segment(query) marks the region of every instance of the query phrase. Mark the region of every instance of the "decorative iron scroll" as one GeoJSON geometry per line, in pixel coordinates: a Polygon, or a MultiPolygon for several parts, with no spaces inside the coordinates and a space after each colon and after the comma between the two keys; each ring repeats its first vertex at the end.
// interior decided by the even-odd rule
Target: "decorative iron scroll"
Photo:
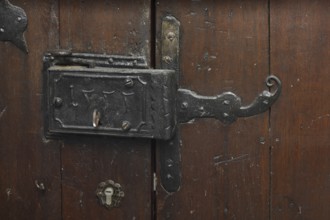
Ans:
{"type": "Polygon", "coordinates": [[[0,0],[0,40],[3,41],[9,41],[11,42],[20,49],[28,54],[28,50],[26,42],[24,35],[24,31],[26,30],[28,21],[27,16],[24,10],[21,8],[17,6],[12,5],[8,0],[0,0]]]}

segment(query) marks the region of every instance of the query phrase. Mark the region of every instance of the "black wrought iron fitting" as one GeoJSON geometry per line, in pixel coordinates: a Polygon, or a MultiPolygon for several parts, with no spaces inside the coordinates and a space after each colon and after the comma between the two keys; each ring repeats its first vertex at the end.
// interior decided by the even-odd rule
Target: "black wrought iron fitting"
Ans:
{"type": "Polygon", "coordinates": [[[214,96],[205,96],[199,95],[192,91],[184,89],[178,87],[179,80],[179,54],[180,24],[174,17],[168,16],[163,19],[162,30],[161,55],[162,55],[161,69],[149,69],[145,57],[129,56],[118,56],[101,54],[73,53],[66,51],[60,51],[45,54],[44,59],[45,117],[45,124],[46,136],[51,137],[72,134],[85,134],[130,137],[152,138],[156,139],[160,150],[161,178],[163,188],[169,192],[176,192],[180,187],[181,182],[180,161],[180,137],[178,127],[180,123],[184,123],[196,118],[215,118],[226,124],[232,123],[239,117],[247,117],[267,111],[280,95],[281,89],[281,81],[275,76],[268,76],[265,83],[269,88],[265,89],[250,105],[242,106],[241,98],[232,92],[227,92],[214,96]]]}
{"type": "Polygon", "coordinates": [[[0,40],[3,41],[9,41],[11,42],[18,47],[18,48],[27,53],[28,51],[26,42],[24,36],[24,31],[26,30],[27,26],[27,17],[25,11],[21,8],[17,6],[12,5],[8,0],[0,0],[0,40]]]}
{"type": "Polygon", "coordinates": [[[216,96],[202,96],[195,93],[189,90],[183,89],[179,89],[177,95],[177,119],[179,123],[184,123],[196,118],[214,118],[219,120],[226,124],[232,123],[239,117],[247,117],[259,114],[264,112],[268,110],[271,105],[276,101],[280,94],[281,90],[281,83],[279,79],[275,76],[271,75],[266,78],[266,85],[270,88],[274,86],[277,88],[272,92],[265,90],[261,93],[257,97],[251,104],[246,106],[242,106],[241,102],[241,98],[235,94],[231,92],[226,92],[216,96]]]}

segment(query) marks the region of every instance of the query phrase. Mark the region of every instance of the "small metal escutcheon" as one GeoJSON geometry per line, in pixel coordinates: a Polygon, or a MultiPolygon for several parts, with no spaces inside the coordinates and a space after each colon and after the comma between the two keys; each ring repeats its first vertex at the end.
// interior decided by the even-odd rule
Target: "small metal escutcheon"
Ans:
{"type": "Polygon", "coordinates": [[[108,181],[102,182],[100,183],[96,191],[96,196],[98,197],[100,204],[104,206],[109,209],[119,207],[120,205],[120,203],[125,194],[124,193],[120,184],[115,182],[111,180],[106,180],[108,181]]]}

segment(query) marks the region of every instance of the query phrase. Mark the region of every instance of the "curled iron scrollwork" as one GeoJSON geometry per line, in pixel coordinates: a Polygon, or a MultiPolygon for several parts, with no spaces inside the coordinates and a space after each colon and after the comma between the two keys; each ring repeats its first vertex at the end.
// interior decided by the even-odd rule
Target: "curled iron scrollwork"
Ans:
{"type": "Polygon", "coordinates": [[[278,77],[271,75],[266,78],[266,84],[269,88],[269,90],[265,90],[259,94],[251,104],[244,106],[242,106],[241,98],[232,92],[225,92],[216,96],[201,96],[192,91],[184,89],[179,89],[178,96],[178,120],[182,123],[187,122],[196,118],[215,118],[227,124],[234,122],[239,117],[248,117],[259,114],[268,110],[273,103],[277,100],[281,92],[281,82],[278,77]]]}
{"type": "Polygon", "coordinates": [[[266,78],[266,84],[269,88],[270,90],[274,88],[275,86],[275,91],[269,91],[265,90],[261,93],[259,95],[251,104],[247,106],[243,106],[235,113],[237,117],[247,117],[251,116],[267,111],[270,107],[277,99],[279,96],[281,92],[281,82],[278,77],[274,76],[275,75],[271,75],[266,78]]]}

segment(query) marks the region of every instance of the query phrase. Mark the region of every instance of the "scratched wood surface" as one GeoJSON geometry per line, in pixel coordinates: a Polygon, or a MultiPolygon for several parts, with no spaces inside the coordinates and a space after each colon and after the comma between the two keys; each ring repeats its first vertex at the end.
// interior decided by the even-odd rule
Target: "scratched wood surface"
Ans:
{"type": "MultiPolygon", "coordinates": [[[[93,137],[78,137],[64,141],[61,152],[62,170],[62,195],[63,219],[151,219],[151,185],[152,181],[151,156],[151,145],[149,140],[142,139],[128,139],[93,137]],[[124,190],[125,195],[120,207],[110,211],[99,204],[95,193],[98,184],[109,179],[121,184],[124,190]]],[[[150,2],[146,0],[135,1],[131,0],[117,1],[98,1],[60,0],[60,47],[76,51],[115,54],[120,55],[145,55],[149,61],[150,40],[150,2]]]]}
{"type": "Polygon", "coordinates": [[[330,2],[326,0],[313,1],[263,0],[245,1],[231,0],[211,1],[166,0],[156,1],[154,11],[149,8],[153,3],[148,0],[130,0],[116,1],[100,0],[90,1],[68,0],[10,0],[13,4],[23,7],[29,17],[29,26],[25,34],[30,54],[25,54],[9,43],[0,42],[0,219],[194,219],[328,219],[330,215],[328,205],[330,201],[330,162],[328,155],[330,151],[328,130],[330,125],[330,103],[328,99],[330,78],[329,71],[330,2]],[[257,94],[265,88],[264,80],[270,72],[282,78],[283,93],[270,112],[250,118],[240,119],[232,125],[224,125],[212,119],[203,119],[181,126],[182,144],[182,185],[179,193],[169,194],[158,184],[155,202],[152,191],[153,154],[150,141],[146,140],[76,136],[62,141],[47,140],[43,137],[41,100],[42,96],[41,69],[43,52],[56,48],[72,49],[76,51],[101,53],[145,55],[153,66],[153,56],[156,56],[156,67],[160,62],[159,51],[153,49],[153,42],[160,42],[161,17],[172,14],[181,21],[181,87],[193,90],[203,95],[214,95],[230,90],[241,96],[245,104],[251,102],[257,94]],[[120,208],[109,211],[99,205],[95,193],[98,183],[110,179],[121,183],[126,193],[120,208]],[[156,21],[153,25],[152,13],[156,13],[156,21]],[[151,35],[156,24],[156,36],[151,35]],[[46,190],[39,190],[42,182],[46,190]]]}
{"type": "Polygon", "coordinates": [[[29,21],[28,29],[25,35],[29,50],[28,56],[10,43],[0,42],[0,158],[0,219],[61,219],[60,154],[60,144],[55,141],[48,141],[43,138],[41,103],[42,93],[42,54],[50,48],[58,48],[58,41],[57,2],[49,0],[12,0],[12,4],[22,7],[26,11],[29,21]],[[45,190],[37,189],[43,183],[45,190]]]}
{"type": "Polygon", "coordinates": [[[283,82],[283,93],[279,101],[272,111],[271,116],[272,138],[273,145],[272,154],[272,219],[329,219],[330,213],[329,205],[330,201],[330,162],[329,158],[330,148],[330,138],[329,134],[330,124],[330,104],[329,100],[330,88],[330,71],[329,67],[330,57],[330,28],[329,24],[330,18],[330,2],[326,0],[314,1],[296,1],[272,0],[271,5],[271,71],[280,76],[283,82]]]}
{"type": "MultiPolygon", "coordinates": [[[[213,119],[203,119],[181,126],[182,144],[182,185],[179,192],[172,194],[166,193],[161,187],[157,187],[157,210],[158,219],[267,219],[269,215],[269,156],[268,113],[249,118],[241,119],[231,125],[226,126],[213,119]]],[[[181,44],[181,87],[190,89],[204,95],[215,95],[231,90],[242,97],[244,103],[248,104],[265,88],[264,81],[268,73],[268,6],[267,1],[171,1],[157,1],[156,11],[157,17],[157,27],[160,27],[161,18],[169,13],[177,18],[181,23],[182,29],[181,44]]],[[[160,28],[157,33],[160,40],[160,28]]],[[[158,64],[161,57],[157,57],[158,64]]]]}

